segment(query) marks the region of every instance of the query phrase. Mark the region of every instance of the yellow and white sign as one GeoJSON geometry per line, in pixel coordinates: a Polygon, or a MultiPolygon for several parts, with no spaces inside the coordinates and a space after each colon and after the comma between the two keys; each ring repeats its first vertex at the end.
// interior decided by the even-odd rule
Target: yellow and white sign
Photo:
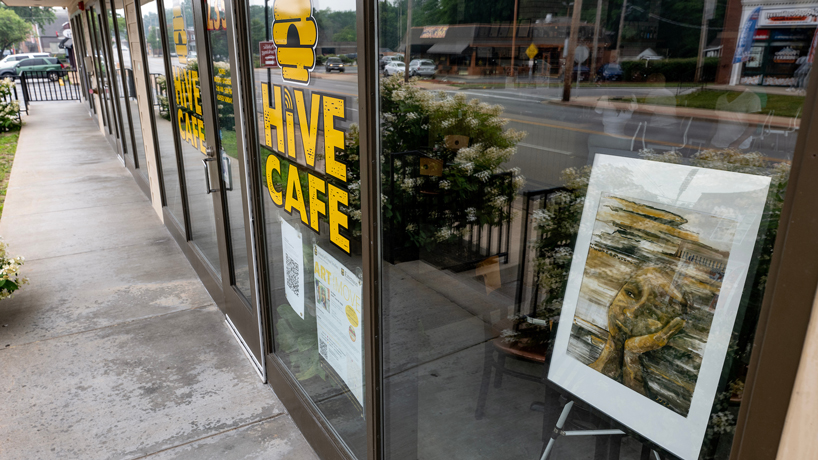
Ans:
{"type": "Polygon", "coordinates": [[[332,368],[344,382],[359,403],[363,406],[363,373],[362,360],[363,356],[362,293],[362,281],[351,271],[317,245],[313,245],[315,297],[319,354],[332,368]]]}
{"type": "Polygon", "coordinates": [[[537,55],[538,51],[538,47],[536,46],[532,43],[526,50],[526,55],[530,58],[528,59],[532,59],[537,55]]]}
{"type": "Polygon", "coordinates": [[[272,28],[272,37],[277,49],[278,63],[282,70],[282,77],[285,82],[302,85],[307,85],[310,81],[310,75],[316,64],[315,48],[317,44],[318,31],[316,22],[312,15],[312,5],[310,0],[276,0],[273,7],[274,15],[274,22],[272,28]]]}

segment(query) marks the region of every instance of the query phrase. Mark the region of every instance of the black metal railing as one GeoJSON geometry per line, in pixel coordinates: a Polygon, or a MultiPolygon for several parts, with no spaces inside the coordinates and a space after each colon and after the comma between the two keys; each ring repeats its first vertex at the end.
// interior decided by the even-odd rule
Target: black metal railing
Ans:
{"type": "MultiPolygon", "coordinates": [[[[510,201],[503,205],[502,216],[487,223],[470,222],[466,219],[455,222],[448,222],[443,225],[451,225],[452,236],[460,234],[453,245],[451,239],[444,245],[433,245],[434,249],[425,251],[420,248],[428,245],[422,241],[410,242],[415,239],[412,235],[430,231],[446,220],[447,209],[457,207],[455,193],[440,186],[440,182],[427,180],[423,176],[429,176],[429,162],[439,162],[421,151],[406,151],[387,155],[385,193],[390,201],[385,213],[385,259],[391,263],[421,258],[440,268],[457,272],[473,268],[487,258],[496,256],[504,264],[509,262],[510,233],[512,209],[510,201]]],[[[489,176],[473,194],[478,197],[484,196],[483,190],[492,187],[510,189],[513,179],[513,173],[505,172],[489,176]]],[[[445,166],[440,162],[440,174],[445,166]]]]}
{"type": "Polygon", "coordinates": [[[24,98],[27,106],[30,102],[43,101],[62,101],[81,100],[81,84],[76,70],[70,69],[61,69],[63,70],[41,71],[25,71],[18,77],[24,98]]]}
{"type": "MultiPolygon", "coordinates": [[[[527,191],[523,193],[523,207],[521,219],[521,231],[519,247],[519,256],[516,291],[515,296],[515,316],[535,314],[540,300],[540,273],[538,269],[537,259],[541,248],[536,244],[531,244],[541,240],[544,236],[537,226],[534,217],[537,210],[544,210],[558,193],[564,193],[568,191],[565,187],[555,187],[555,188],[527,191]]],[[[553,249],[559,246],[573,248],[574,244],[574,239],[565,239],[555,243],[554,247],[547,249],[553,249]]]]}
{"type": "Polygon", "coordinates": [[[160,73],[151,73],[150,78],[149,85],[152,91],[153,105],[158,108],[160,115],[166,117],[169,113],[169,104],[167,88],[167,81],[165,75],[160,73]]]}

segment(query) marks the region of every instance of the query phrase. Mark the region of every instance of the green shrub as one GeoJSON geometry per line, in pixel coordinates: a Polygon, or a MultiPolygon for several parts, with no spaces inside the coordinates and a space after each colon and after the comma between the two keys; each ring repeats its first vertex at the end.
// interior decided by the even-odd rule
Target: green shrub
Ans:
{"type": "MultiPolygon", "coordinates": [[[[649,61],[626,61],[622,63],[625,81],[646,81],[647,77],[655,73],[664,74],[666,81],[679,82],[693,82],[695,77],[696,64],[697,58],[681,58],[679,59],[668,59],[649,61]]],[[[719,58],[705,58],[703,70],[702,82],[713,82],[715,79],[719,58]]]]}

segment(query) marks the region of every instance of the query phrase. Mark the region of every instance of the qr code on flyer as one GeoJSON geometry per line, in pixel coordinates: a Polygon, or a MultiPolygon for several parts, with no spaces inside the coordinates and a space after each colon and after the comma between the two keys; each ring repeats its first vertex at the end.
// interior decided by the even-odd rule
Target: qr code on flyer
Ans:
{"type": "Polygon", "coordinates": [[[323,339],[319,339],[319,352],[321,356],[325,359],[327,359],[327,344],[323,339]]]}
{"type": "Polygon", "coordinates": [[[296,296],[298,296],[300,291],[299,278],[300,267],[298,263],[285,253],[286,262],[286,283],[287,287],[291,289],[296,296]]]}

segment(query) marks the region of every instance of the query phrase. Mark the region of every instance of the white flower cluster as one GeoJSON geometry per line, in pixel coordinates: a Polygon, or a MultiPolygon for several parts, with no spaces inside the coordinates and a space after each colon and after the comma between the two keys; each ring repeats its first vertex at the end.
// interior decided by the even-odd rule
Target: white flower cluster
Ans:
{"type": "Polygon", "coordinates": [[[442,242],[447,240],[455,236],[459,235],[459,233],[448,227],[441,227],[435,234],[435,238],[438,242],[442,242]]]}
{"type": "Polygon", "coordinates": [[[681,154],[674,150],[658,153],[654,149],[646,148],[639,151],[639,155],[644,159],[653,161],[677,164],[681,164],[682,160],[681,154]]]}
{"type": "Polygon", "coordinates": [[[22,286],[29,283],[29,279],[20,275],[20,268],[25,262],[24,257],[20,256],[13,258],[7,257],[7,245],[0,239],[0,281],[2,281],[2,285],[0,285],[0,300],[11,297],[14,292],[22,286]]]}
{"type": "Polygon", "coordinates": [[[711,415],[710,426],[714,433],[723,434],[731,433],[735,426],[735,417],[730,413],[725,411],[723,412],[718,412],[711,415]]]}

